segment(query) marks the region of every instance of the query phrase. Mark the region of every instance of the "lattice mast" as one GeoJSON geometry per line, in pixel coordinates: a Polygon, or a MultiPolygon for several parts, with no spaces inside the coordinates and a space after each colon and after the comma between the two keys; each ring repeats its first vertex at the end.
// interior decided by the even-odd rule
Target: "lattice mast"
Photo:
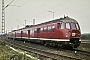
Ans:
{"type": "Polygon", "coordinates": [[[4,0],[2,0],[2,34],[5,34],[5,13],[4,4],[4,0]]]}

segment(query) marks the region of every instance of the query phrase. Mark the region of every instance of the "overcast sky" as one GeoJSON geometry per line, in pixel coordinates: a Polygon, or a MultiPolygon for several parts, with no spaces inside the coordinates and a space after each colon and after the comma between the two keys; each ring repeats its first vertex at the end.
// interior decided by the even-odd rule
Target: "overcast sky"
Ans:
{"type": "MultiPolygon", "coordinates": [[[[65,15],[75,19],[78,21],[81,28],[81,32],[83,33],[87,33],[89,32],[90,34],[90,0],[15,0],[9,5],[17,5],[15,6],[8,6],[5,10],[5,15],[6,25],[5,29],[10,31],[12,29],[17,29],[19,25],[19,29],[20,28],[24,27],[25,21],[26,19],[26,23],[27,25],[31,25],[33,24],[32,20],[35,19],[35,24],[38,24],[44,22],[49,21],[53,19],[53,13],[47,11],[53,11],[54,13],[54,19],[56,19],[64,16],[65,15]],[[16,7],[16,6],[20,6],[21,7],[16,7]]],[[[1,24],[2,20],[2,0],[0,0],[0,33],[2,29],[2,22],[1,24]]],[[[4,0],[5,6],[11,2],[13,0],[4,0]]]]}

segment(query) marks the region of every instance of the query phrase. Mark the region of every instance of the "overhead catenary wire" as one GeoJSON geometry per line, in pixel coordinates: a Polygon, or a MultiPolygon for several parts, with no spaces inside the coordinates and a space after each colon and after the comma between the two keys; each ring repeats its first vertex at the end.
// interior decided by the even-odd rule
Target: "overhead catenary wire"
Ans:
{"type": "MultiPolygon", "coordinates": [[[[50,9],[56,8],[56,7],[65,3],[69,1],[70,0],[67,0],[51,8],[50,9]]],[[[43,13],[48,11],[44,11],[42,12],[37,14],[32,17],[32,18],[38,16],[43,13]]],[[[27,3],[29,3],[27,2],[31,0],[28,0],[28,1],[21,5],[22,6],[26,4],[27,3]]],[[[43,4],[44,6],[47,2],[44,4],[43,4]]],[[[30,14],[32,14],[31,12],[30,14]]],[[[42,5],[42,7],[43,7],[43,6],[42,5]]],[[[26,17],[26,16],[25,15],[25,17],[26,17]]],[[[49,9],[48,9],[48,10],[49,10],[49,9]]]]}
{"type": "Polygon", "coordinates": [[[76,16],[79,14],[80,14],[81,11],[84,11],[85,13],[85,10],[90,8],[90,7],[86,7],[86,8],[80,10],[74,13],[76,13],[75,17],[76,16]]]}
{"type": "Polygon", "coordinates": [[[8,6],[14,6],[19,7],[21,6],[14,5],[10,5],[8,6]]]}
{"type": "Polygon", "coordinates": [[[27,1],[20,6],[22,7],[23,6],[31,0],[29,0],[27,1]]]}
{"type": "MultiPolygon", "coordinates": [[[[6,6],[4,9],[9,6],[12,6],[19,7],[21,6],[13,5],[9,5],[15,0],[13,0],[7,5],[6,6]]],[[[16,12],[18,9],[14,12],[16,13],[16,12]]],[[[14,15],[13,13],[12,17],[14,15]]],[[[10,19],[11,19],[11,18],[10,17],[10,19]]]]}
{"type": "MultiPolygon", "coordinates": [[[[19,8],[18,8],[12,16],[13,17],[16,13],[19,8]]],[[[28,3],[28,1],[26,2],[19,7],[21,7],[27,3],[28,3]]],[[[43,3],[43,6],[40,7],[42,7],[50,1],[51,0],[47,1],[44,5],[43,3]]],[[[25,24],[23,24],[19,21],[17,22],[21,23],[23,25],[25,24]]],[[[29,0],[29,1],[30,1],[31,0],[29,0]]],[[[39,7],[39,9],[40,9],[40,8],[39,7]]]]}
{"type": "Polygon", "coordinates": [[[11,1],[11,2],[4,7],[4,9],[10,5],[14,0],[11,1]]]}
{"type": "MultiPolygon", "coordinates": [[[[9,6],[14,6],[18,7],[18,9],[16,9],[16,10],[10,19],[12,19],[12,18],[16,13],[19,9],[20,6],[21,8],[21,6],[13,5],[10,4],[15,0],[12,0],[10,3],[5,6],[3,10],[9,6]]],[[[22,6],[25,5],[26,4],[25,2],[22,6]]],[[[25,24],[20,23],[23,25],[25,24]]],[[[29,0],[29,1],[30,1],[31,0],[29,0]]],[[[28,2],[28,1],[27,0],[27,2],[28,2]]]]}
{"type": "Polygon", "coordinates": [[[13,0],[7,5],[9,5],[15,0],[13,0]]]}
{"type": "MultiPolygon", "coordinates": [[[[71,0],[67,0],[63,2],[62,3],[55,6],[42,12],[37,14],[32,17],[33,18],[38,16],[46,12],[51,9],[53,9],[69,1],[71,0]]],[[[85,7],[84,9],[78,11],[80,11],[86,10],[86,9],[85,7]]],[[[76,13],[78,13],[77,11],[76,13]]],[[[87,8],[88,8],[88,7],[87,6],[87,8]]]]}
{"type": "Polygon", "coordinates": [[[90,9],[90,5],[89,7],[87,7],[83,9],[82,9],[75,13],[77,13],[83,11],[87,9],[90,9]]]}
{"type": "MultiPolygon", "coordinates": [[[[53,9],[54,9],[59,6],[69,1],[70,0],[67,0],[61,3],[62,4],[57,4],[57,5],[52,7],[48,9],[43,11],[44,12],[38,12],[35,16],[32,11],[31,13],[30,11],[30,14],[33,14],[33,16],[29,17],[30,18],[34,18],[46,12],[50,9],[50,10],[53,9]]],[[[28,2],[21,5],[23,6],[28,3],[28,2]]],[[[39,8],[44,8],[42,7],[46,5],[43,5],[39,8]]],[[[16,13],[14,14],[12,15],[15,15],[18,10],[14,12],[16,13]]],[[[36,10],[37,10],[37,9],[36,8],[36,10]]],[[[38,8],[38,10],[39,10],[39,9],[38,8]]],[[[83,9],[82,10],[83,12],[83,9]]],[[[25,17],[26,17],[26,16],[25,15],[25,17]]],[[[19,18],[20,18],[20,17],[19,16],[19,18]]]]}
{"type": "MultiPolygon", "coordinates": [[[[43,7],[44,6],[52,0],[49,0],[41,6],[32,11],[32,12],[36,12],[34,11],[39,10],[40,11],[43,7]]],[[[31,14],[34,14],[30,12],[29,14],[24,16],[25,17],[31,14]]]]}
{"type": "Polygon", "coordinates": [[[89,16],[90,18],[90,14],[86,14],[88,15],[84,15],[77,18],[84,18],[89,16]]]}
{"type": "Polygon", "coordinates": [[[22,24],[18,19],[17,21],[23,25],[24,26],[26,25],[22,24]]]}
{"type": "MultiPolygon", "coordinates": [[[[70,0],[68,0],[64,1],[64,2],[59,4],[55,6],[50,8],[50,9],[54,8],[56,8],[56,7],[65,3],[69,1],[70,0]]],[[[48,11],[49,9],[47,9],[47,10],[37,14],[32,17],[32,18],[38,16],[43,13],[48,11]]],[[[27,2],[23,3],[20,7],[21,7],[27,3],[29,2],[28,1],[29,1],[31,0],[28,0],[27,2]]],[[[39,8],[40,11],[40,8],[41,8],[48,3],[48,1],[39,8]]],[[[36,8],[35,12],[37,10],[36,8]]],[[[26,14],[25,18],[27,16],[26,14]]],[[[33,13],[28,13],[31,14],[33,13]]],[[[49,1],[50,1],[51,0],[49,0],[49,1]]],[[[16,14],[16,13],[15,12],[15,14],[16,14]]]]}
{"type": "Polygon", "coordinates": [[[11,20],[17,12],[19,9],[19,7],[18,7],[13,14],[10,19],[11,20]]]}
{"type": "Polygon", "coordinates": [[[4,0],[2,0],[2,33],[5,34],[5,9],[15,0],[13,0],[8,4],[4,7],[4,0]]]}
{"type": "Polygon", "coordinates": [[[39,13],[32,17],[33,18],[42,14],[48,11],[48,10],[56,8],[56,7],[61,5],[69,1],[70,0],[67,0],[59,4],[57,4],[57,5],[46,10],[40,13],[39,13]]]}
{"type": "Polygon", "coordinates": [[[49,9],[53,9],[69,1],[71,0],[67,0],[63,2],[49,9]]]}
{"type": "Polygon", "coordinates": [[[21,7],[30,1],[31,0],[29,0],[27,1],[21,5],[20,6],[14,5],[9,5],[12,6],[17,6],[18,7],[15,11],[10,19],[12,19],[17,12],[20,8],[21,7]]]}

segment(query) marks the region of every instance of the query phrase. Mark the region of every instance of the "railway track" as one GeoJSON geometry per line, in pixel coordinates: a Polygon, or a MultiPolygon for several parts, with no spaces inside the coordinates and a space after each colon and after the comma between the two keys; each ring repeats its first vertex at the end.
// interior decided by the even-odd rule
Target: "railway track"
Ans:
{"type": "Polygon", "coordinates": [[[58,52],[54,51],[46,50],[34,48],[27,45],[25,45],[21,43],[15,41],[15,42],[7,40],[7,42],[8,42],[12,45],[16,47],[26,51],[30,53],[30,52],[41,56],[42,57],[50,58],[54,60],[63,60],[61,59],[65,60],[69,60],[67,59],[72,60],[86,60],[84,58],[76,57],[77,56],[73,57],[75,56],[71,56],[64,54],[62,54],[58,52]]]}
{"type": "Polygon", "coordinates": [[[80,54],[90,56],[90,52],[80,50],[76,49],[73,49],[73,51],[77,51],[79,55],[80,54]]]}

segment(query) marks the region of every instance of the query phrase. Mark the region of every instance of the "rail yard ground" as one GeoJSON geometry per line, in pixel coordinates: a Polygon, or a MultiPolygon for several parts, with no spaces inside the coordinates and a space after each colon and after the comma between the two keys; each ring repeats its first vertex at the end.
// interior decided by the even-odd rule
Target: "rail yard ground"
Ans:
{"type": "Polygon", "coordinates": [[[90,52],[90,40],[87,41],[89,42],[81,43],[80,45],[77,49],[90,52]]]}
{"type": "Polygon", "coordinates": [[[38,59],[33,57],[29,56],[31,57],[24,55],[26,54],[20,53],[22,51],[18,52],[12,49],[8,46],[6,45],[0,40],[0,60],[36,60],[38,59]]]}
{"type": "MultiPolygon", "coordinates": [[[[17,52],[12,49],[9,48],[11,47],[7,46],[8,44],[7,45],[5,44],[0,40],[0,60],[39,60],[37,59],[28,57],[24,54],[21,54],[17,52]]],[[[86,51],[90,52],[90,40],[89,43],[81,43],[81,44],[77,49],[86,51]]],[[[36,58],[37,58],[37,57],[36,56],[36,58]]]]}

